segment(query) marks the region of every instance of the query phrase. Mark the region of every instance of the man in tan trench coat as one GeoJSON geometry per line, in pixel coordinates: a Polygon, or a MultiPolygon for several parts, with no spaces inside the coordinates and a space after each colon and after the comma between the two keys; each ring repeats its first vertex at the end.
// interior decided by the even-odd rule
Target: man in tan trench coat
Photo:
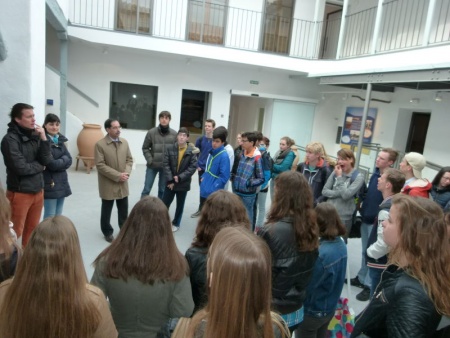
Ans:
{"type": "Polygon", "coordinates": [[[101,230],[107,242],[111,242],[114,238],[113,233],[114,230],[110,223],[111,213],[115,200],[118,212],[118,224],[120,228],[125,221],[128,215],[128,198],[129,192],[128,181],[132,168],[133,160],[128,143],[125,139],[119,138],[121,131],[121,127],[119,121],[112,119],[107,119],[104,124],[107,135],[95,144],[95,163],[97,168],[98,174],[99,195],[102,200],[101,213],[101,230]]]}

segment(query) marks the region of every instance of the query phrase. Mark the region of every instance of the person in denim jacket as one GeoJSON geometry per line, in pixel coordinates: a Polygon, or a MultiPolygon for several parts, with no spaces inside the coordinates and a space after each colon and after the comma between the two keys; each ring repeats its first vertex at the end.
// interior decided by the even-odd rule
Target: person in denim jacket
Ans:
{"type": "Polygon", "coordinates": [[[319,227],[320,235],[319,256],[315,264],[312,277],[307,288],[307,296],[304,303],[304,320],[296,331],[296,336],[304,338],[322,338],[326,337],[328,325],[334,315],[337,304],[343,288],[347,261],[347,248],[341,236],[345,234],[345,227],[340,220],[339,216],[336,209],[331,203],[323,202],[316,207],[317,221],[319,227]]]}

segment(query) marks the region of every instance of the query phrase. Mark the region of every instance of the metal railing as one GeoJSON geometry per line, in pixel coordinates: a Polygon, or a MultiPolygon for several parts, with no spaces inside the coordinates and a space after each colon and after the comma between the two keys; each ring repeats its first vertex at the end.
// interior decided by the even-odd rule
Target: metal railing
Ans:
{"type": "Polygon", "coordinates": [[[379,51],[388,51],[414,47],[420,46],[423,40],[423,36],[429,3],[429,0],[393,0],[383,4],[383,10],[382,21],[380,31],[380,36],[377,49],[379,51]]]}
{"type": "Polygon", "coordinates": [[[374,32],[374,27],[377,7],[374,7],[357,13],[346,16],[346,24],[344,46],[341,55],[343,58],[352,56],[356,56],[369,54],[374,32]]]}
{"type": "Polygon", "coordinates": [[[264,52],[282,54],[292,57],[310,59],[335,59],[340,34],[343,43],[339,58],[345,58],[417,47],[429,44],[450,43],[450,0],[436,0],[433,16],[427,15],[430,0],[391,0],[384,3],[378,32],[374,32],[377,12],[378,8],[374,7],[345,16],[345,31],[340,33],[341,20],[311,21],[274,15],[256,11],[199,0],[71,0],[69,19],[72,25],[138,34],[143,34],[163,38],[212,44],[225,47],[264,52]],[[377,36],[374,52],[372,47],[374,36],[377,36]],[[429,36],[425,39],[424,34],[429,31],[429,36]],[[427,17],[430,22],[427,30],[427,17]]]}

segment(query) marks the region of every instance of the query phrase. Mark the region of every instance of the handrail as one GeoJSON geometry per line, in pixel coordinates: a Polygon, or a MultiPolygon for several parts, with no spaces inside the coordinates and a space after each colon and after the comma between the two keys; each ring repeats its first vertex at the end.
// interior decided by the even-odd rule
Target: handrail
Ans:
{"type": "Polygon", "coordinates": [[[180,41],[196,41],[200,43],[236,49],[282,54],[290,57],[306,59],[318,59],[323,57],[321,50],[327,47],[325,58],[336,59],[338,37],[342,37],[343,45],[340,57],[348,58],[363,55],[384,53],[439,44],[450,44],[450,36],[447,32],[450,21],[450,2],[446,0],[434,8],[434,15],[426,16],[428,0],[394,0],[384,3],[381,11],[376,11],[376,6],[345,16],[346,24],[343,33],[336,18],[323,21],[311,21],[264,12],[213,3],[207,0],[175,0],[168,2],[164,0],[153,0],[137,6],[123,0],[116,1],[125,4],[121,7],[115,5],[116,0],[71,0],[69,25],[87,27],[111,31],[118,31],[180,41]],[[425,24],[428,24],[429,37],[423,37],[425,24]],[[376,19],[380,20],[379,32],[374,32],[376,19]],[[375,49],[371,47],[374,36],[378,36],[375,49]],[[208,14],[207,19],[204,13],[207,9],[208,14]],[[419,41],[428,41],[425,45],[419,41]],[[406,14],[401,16],[398,12],[406,14]]]}
{"type": "Polygon", "coordinates": [[[67,86],[78,94],[93,105],[97,108],[99,107],[99,104],[89,96],[75,86],[68,82],[67,81],[67,86]]]}

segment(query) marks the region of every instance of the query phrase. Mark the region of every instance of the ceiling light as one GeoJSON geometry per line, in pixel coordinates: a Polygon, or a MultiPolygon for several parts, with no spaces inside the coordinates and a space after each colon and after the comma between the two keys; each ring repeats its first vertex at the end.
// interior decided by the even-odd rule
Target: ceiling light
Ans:
{"type": "Polygon", "coordinates": [[[416,98],[412,98],[411,100],[410,98],[410,103],[415,105],[419,104],[420,100],[421,99],[416,98]]]}
{"type": "Polygon", "coordinates": [[[436,102],[441,102],[443,99],[439,92],[436,92],[434,99],[436,102]]]}

